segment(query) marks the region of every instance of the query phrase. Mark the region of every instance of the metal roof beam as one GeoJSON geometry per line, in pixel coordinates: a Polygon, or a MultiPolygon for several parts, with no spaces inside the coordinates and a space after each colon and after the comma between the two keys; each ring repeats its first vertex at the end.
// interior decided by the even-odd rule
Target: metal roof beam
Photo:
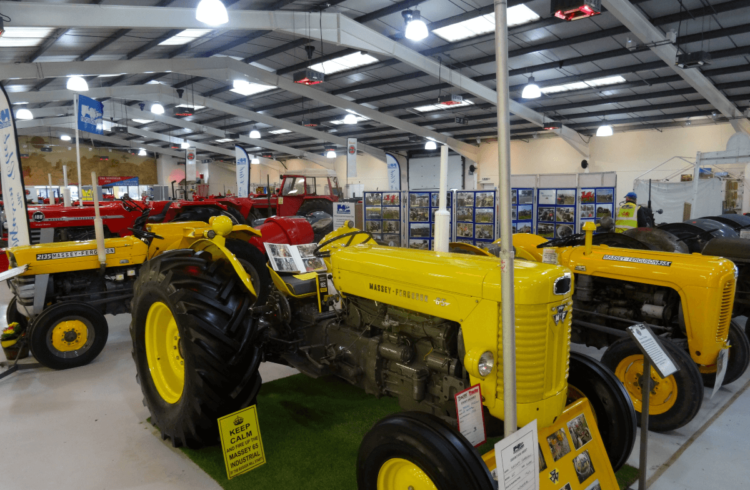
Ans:
{"type": "Polygon", "coordinates": [[[644,43],[649,45],[651,50],[718,110],[729,119],[735,131],[743,131],[750,134],[750,122],[734,104],[719,90],[697,68],[681,69],[674,64],[678,53],[677,48],[669,42],[663,32],[652,24],[643,12],[626,0],[603,0],[603,5],[630,31],[644,43]]]}

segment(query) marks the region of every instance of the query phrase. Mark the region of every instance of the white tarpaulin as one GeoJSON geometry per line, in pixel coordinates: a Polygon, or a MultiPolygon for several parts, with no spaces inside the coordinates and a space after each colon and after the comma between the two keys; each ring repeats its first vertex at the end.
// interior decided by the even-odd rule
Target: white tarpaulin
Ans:
{"type": "MultiPolygon", "coordinates": [[[[657,224],[664,223],[683,222],[684,203],[690,203],[693,207],[692,217],[716,216],[722,213],[722,192],[723,182],[719,179],[699,179],[697,205],[693,203],[694,182],[651,182],[651,194],[652,210],[663,209],[663,214],[654,214],[657,224]]],[[[636,181],[635,191],[638,196],[638,205],[647,206],[649,193],[649,181],[636,181]]]]}

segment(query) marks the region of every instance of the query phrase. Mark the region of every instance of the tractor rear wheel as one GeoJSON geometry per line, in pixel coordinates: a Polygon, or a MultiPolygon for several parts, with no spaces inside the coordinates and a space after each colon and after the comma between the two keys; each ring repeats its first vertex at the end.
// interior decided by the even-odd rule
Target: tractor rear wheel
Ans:
{"type": "Polygon", "coordinates": [[[488,490],[497,488],[497,484],[493,479],[481,457],[473,446],[461,434],[434,415],[418,412],[402,412],[387,417],[376,423],[366,435],[360,445],[357,463],[358,490],[451,490],[460,488],[467,490],[488,490]]]}
{"type": "Polygon", "coordinates": [[[254,403],[261,381],[258,369],[262,355],[257,323],[247,309],[254,303],[227,260],[213,260],[210,254],[187,249],[167,252],[145,263],[135,284],[130,332],[133,342],[133,356],[145,403],[151,414],[153,423],[159,428],[164,439],[170,439],[175,448],[183,445],[195,448],[216,443],[218,439],[217,419],[254,403]]]}
{"type": "MultiPolygon", "coordinates": [[[[687,352],[670,340],[662,340],[661,344],[674,361],[679,371],[666,378],[660,378],[655,370],[651,367],[651,397],[649,401],[649,429],[658,432],[675,430],[689,423],[699,411],[703,400],[704,389],[702,378],[697,366],[687,352]]],[[[626,337],[616,341],[607,349],[601,362],[614,372],[617,378],[622,382],[632,401],[636,412],[641,413],[642,398],[643,355],[634,341],[626,337]]]]}
{"type": "MultiPolygon", "coordinates": [[[[739,325],[732,319],[729,330],[728,339],[730,345],[726,371],[722,386],[728,385],[741,377],[747,369],[750,362],[750,343],[739,325]]],[[[710,388],[714,387],[716,379],[716,372],[717,364],[707,366],[701,366],[699,369],[703,379],[704,386],[710,388]]]]}
{"type": "Polygon", "coordinates": [[[58,370],[67,369],[86,365],[99,355],[106,344],[108,336],[108,324],[103,314],[97,309],[85,303],[79,302],[62,302],[47,308],[32,322],[29,338],[29,343],[33,356],[44,366],[58,370]]]}
{"type": "Polygon", "coordinates": [[[314,228],[314,238],[315,242],[320,242],[321,239],[333,231],[333,225],[332,221],[333,211],[333,205],[332,201],[321,199],[311,199],[305,201],[300,207],[297,213],[298,216],[307,216],[311,213],[318,211],[326,212],[331,218],[331,222],[325,226],[318,228],[314,228]]]}
{"type": "Polygon", "coordinates": [[[601,363],[583,354],[571,352],[570,356],[568,403],[584,397],[588,399],[594,412],[596,422],[613,469],[616,472],[624,465],[631,453],[635,443],[637,428],[637,419],[633,404],[628,393],[614,374],[601,363]]]}

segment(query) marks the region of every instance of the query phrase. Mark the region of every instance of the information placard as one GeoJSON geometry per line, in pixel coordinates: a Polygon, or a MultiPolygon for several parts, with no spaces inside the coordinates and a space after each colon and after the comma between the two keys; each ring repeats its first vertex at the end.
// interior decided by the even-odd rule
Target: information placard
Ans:
{"type": "Polygon", "coordinates": [[[486,438],[481,391],[481,386],[478,384],[456,394],[454,399],[456,404],[458,428],[460,433],[473,445],[477,447],[485,443],[486,438]]]}
{"type": "Polygon", "coordinates": [[[499,441],[495,445],[495,453],[497,469],[498,490],[535,490],[539,488],[539,450],[537,428],[537,423],[536,419],[523,428],[499,441]]]}
{"type": "Polygon", "coordinates": [[[638,324],[627,328],[628,333],[639,346],[642,352],[647,355],[652,366],[657,372],[661,378],[665,378],[677,372],[678,370],[673,361],[665,351],[650,329],[646,325],[638,324]]]}
{"type": "Polygon", "coordinates": [[[260,432],[256,404],[218,419],[221,442],[228,479],[231,479],[239,475],[250,471],[266,463],[265,455],[260,432]]]}

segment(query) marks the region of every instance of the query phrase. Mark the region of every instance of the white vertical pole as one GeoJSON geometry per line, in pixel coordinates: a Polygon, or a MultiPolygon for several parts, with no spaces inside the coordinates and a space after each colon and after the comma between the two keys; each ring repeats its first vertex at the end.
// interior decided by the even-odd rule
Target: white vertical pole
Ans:
{"type": "Polygon", "coordinates": [[[105,266],[106,260],[106,253],[104,241],[103,222],[100,215],[98,195],[98,182],[95,171],[91,173],[92,185],[92,195],[94,203],[95,215],[94,226],[95,224],[95,234],[97,246],[97,253],[100,264],[105,266]]]}
{"type": "Polygon", "coordinates": [[[449,252],[449,235],[450,213],[446,210],[447,202],[447,195],[448,157],[448,149],[447,145],[441,145],[440,170],[439,197],[439,208],[435,216],[435,235],[434,250],[438,252],[449,252]]]}
{"type": "Polygon", "coordinates": [[[495,13],[496,75],[498,138],[499,208],[501,247],[500,254],[501,274],[503,373],[504,409],[504,433],[506,437],[517,430],[516,395],[514,280],[514,257],[512,237],[510,182],[510,138],[508,66],[507,0],[494,0],[495,13]]]}
{"type": "Polygon", "coordinates": [[[699,190],[700,168],[702,157],[701,152],[697,152],[696,160],[694,170],[693,195],[690,218],[692,219],[698,217],[698,198],[699,190]]]}
{"type": "Polygon", "coordinates": [[[53,196],[52,187],[52,180],[51,173],[48,173],[48,196],[50,204],[56,204],[56,203],[53,196]]]}
{"type": "Polygon", "coordinates": [[[78,126],[79,112],[79,96],[77,93],[74,97],[74,113],[76,141],[77,170],[78,178],[78,188],[79,206],[83,208],[82,182],[81,167],[80,151],[79,132],[78,126]]]}
{"type": "Polygon", "coordinates": [[[66,189],[68,185],[68,178],[67,169],[67,165],[63,165],[63,185],[66,189]]]}

